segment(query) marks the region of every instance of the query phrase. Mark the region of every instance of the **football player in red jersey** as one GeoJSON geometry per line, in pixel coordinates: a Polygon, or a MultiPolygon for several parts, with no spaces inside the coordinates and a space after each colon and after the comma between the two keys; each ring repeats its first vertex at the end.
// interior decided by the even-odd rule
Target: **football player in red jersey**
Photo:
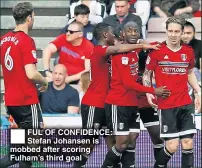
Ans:
{"type": "MultiPolygon", "coordinates": [[[[121,160],[123,168],[130,167],[134,167],[134,152],[130,152],[135,150],[135,143],[131,144],[133,145],[128,146],[129,141],[135,142],[135,140],[138,136],[140,131],[139,113],[137,108],[138,104],[137,99],[137,91],[148,93],[146,92],[152,93],[152,92],[160,96],[169,96],[169,91],[162,86],[153,90],[149,87],[145,87],[136,82],[138,77],[138,56],[140,49],[136,49],[131,51],[116,55],[112,57],[112,75],[111,79],[109,92],[106,98],[105,103],[105,108],[107,123],[107,127],[113,131],[115,136],[116,144],[109,150],[107,154],[104,162],[101,168],[106,168],[114,165],[120,160],[120,156],[122,155],[121,160]],[[133,136],[133,140],[131,140],[130,132],[134,132],[137,133],[133,136]]],[[[141,30],[139,25],[135,22],[126,22],[123,29],[124,33],[130,33],[135,35],[123,40],[128,43],[136,43],[138,39],[137,40],[137,35],[140,35],[141,30]]]]}
{"type": "MultiPolygon", "coordinates": [[[[152,141],[154,145],[154,153],[155,159],[157,156],[159,151],[164,147],[164,143],[162,139],[160,138],[159,119],[157,112],[148,102],[147,100],[146,93],[141,93],[141,92],[137,94],[138,105],[139,115],[138,120],[140,120],[141,119],[145,127],[148,131],[152,141]]],[[[121,162],[123,167],[129,167],[134,165],[135,163],[135,145],[136,139],[137,137],[135,132],[137,128],[130,128],[130,133],[131,141],[129,142],[128,147],[126,151],[122,153],[121,162]]],[[[138,31],[139,27],[140,26],[133,22],[127,22],[128,26],[122,31],[122,35],[124,39],[124,43],[127,44],[135,44],[140,37],[138,31]]],[[[145,69],[145,67],[147,55],[149,51],[141,50],[138,55],[138,77],[137,82],[143,85],[142,82],[142,76],[145,69]]]]}
{"type": "MultiPolygon", "coordinates": [[[[8,33],[1,37],[1,63],[3,71],[4,80],[5,88],[5,104],[7,107],[7,111],[14,119],[18,127],[22,129],[37,129],[42,127],[43,123],[42,117],[41,113],[42,113],[39,103],[38,96],[38,92],[35,83],[41,84],[40,90],[43,91],[47,89],[48,84],[46,80],[37,70],[36,66],[37,60],[36,53],[36,49],[34,41],[27,33],[32,29],[34,21],[34,13],[33,8],[31,3],[27,2],[23,2],[17,4],[13,9],[13,16],[16,22],[16,26],[14,30],[8,33]]],[[[16,161],[11,159],[9,155],[7,155],[0,160],[0,167],[4,168],[16,163],[16,161]]],[[[31,162],[19,161],[19,168],[31,168],[31,162]]]]}
{"type": "MultiPolygon", "coordinates": [[[[167,34],[167,41],[161,44],[160,50],[151,52],[148,57],[146,63],[146,69],[143,76],[143,81],[145,86],[151,86],[151,75],[154,71],[155,75],[156,87],[161,86],[166,84],[167,88],[171,90],[171,94],[168,98],[164,99],[160,97],[157,98],[158,107],[159,111],[160,125],[160,137],[165,140],[165,148],[160,151],[154,166],[156,168],[165,167],[165,166],[171,158],[173,154],[177,151],[180,142],[182,146],[182,155],[181,166],[184,168],[190,168],[194,167],[193,141],[193,137],[196,132],[195,125],[194,113],[195,109],[191,99],[188,93],[188,88],[187,83],[189,83],[192,87],[198,94],[195,99],[195,108],[200,112],[201,104],[201,89],[198,84],[196,77],[193,70],[195,64],[194,57],[194,52],[192,48],[187,45],[181,43],[181,37],[185,20],[181,18],[176,17],[172,17],[167,20],[166,24],[167,34]]],[[[151,94],[147,94],[147,97],[150,103],[153,96],[151,94]]]]}
{"type": "MultiPolygon", "coordinates": [[[[104,106],[105,99],[107,95],[109,88],[109,83],[110,79],[109,68],[108,60],[110,55],[118,53],[127,52],[139,48],[150,49],[148,48],[157,49],[156,45],[142,44],[116,44],[114,47],[114,36],[112,27],[111,27],[104,23],[98,23],[95,28],[94,35],[97,41],[97,46],[94,47],[92,55],[90,59],[91,65],[91,82],[89,87],[82,100],[81,105],[82,127],[86,129],[90,129],[92,128],[97,129],[101,128],[106,125],[105,119],[106,121],[104,106]]],[[[87,161],[87,155],[83,153],[83,159],[79,162],[75,162],[74,168],[78,168],[84,166],[87,161]]],[[[164,90],[162,88],[161,92],[164,90]]]]}

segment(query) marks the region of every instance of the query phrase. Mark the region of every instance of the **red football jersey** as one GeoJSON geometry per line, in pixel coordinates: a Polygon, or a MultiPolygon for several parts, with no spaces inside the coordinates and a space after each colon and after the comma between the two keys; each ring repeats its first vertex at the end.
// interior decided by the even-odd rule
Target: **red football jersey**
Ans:
{"type": "Polygon", "coordinates": [[[146,62],[146,68],[149,70],[154,70],[155,74],[156,85],[157,87],[162,86],[167,86],[167,87],[171,92],[171,93],[170,97],[166,98],[166,99],[158,97],[158,107],[161,109],[165,109],[177,107],[185,105],[190,104],[192,103],[191,99],[188,93],[188,70],[193,68],[195,63],[194,58],[194,53],[192,48],[186,45],[182,45],[178,51],[172,51],[166,44],[162,44],[159,50],[154,51],[151,53],[149,55],[146,62]]]}
{"type": "Polygon", "coordinates": [[[61,34],[63,35],[58,36],[55,40],[50,43],[53,43],[55,45],[59,53],[59,63],[65,65],[67,69],[68,75],[73,75],[78,73],[84,70],[85,68],[84,63],[84,59],[87,58],[89,59],[92,53],[94,45],[89,41],[87,39],[83,38],[82,43],[78,46],[74,46],[69,42],[66,39],[66,34],[61,34]]]}
{"type": "Polygon", "coordinates": [[[106,53],[107,47],[101,46],[95,46],[93,50],[93,53],[90,59],[91,65],[91,81],[90,85],[82,100],[82,104],[87,104],[85,105],[93,106],[97,107],[104,108],[104,103],[109,89],[109,85],[110,77],[108,60],[106,57],[106,53]]]}
{"type": "Polygon", "coordinates": [[[109,104],[113,104],[121,106],[136,106],[138,105],[137,100],[137,90],[143,92],[154,92],[154,88],[147,88],[137,83],[136,84],[138,77],[138,54],[139,50],[135,51],[133,51],[128,53],[120,54],[112,57],[112,65],[111,63],[112,69],[112,74],[109,93],[108,94],[106,99],[105,102],[109,104]]]}
{"type": "MultiPolygon", "coordinates": [[[[139,58],[139,67],[138,80],[138,84],[139,82],[142,86],[143,84],[143,83],[142,79],[146,64],[146,60],[148,55],[149,54],[144,52],[144,54],[143,56],[141,52],[139,58]]],[[[139,93],[137,95],[138,99],[138,107],[141,108],[150,107],[150,106],[147,99],[146,94],[146,93],[137,92],[139,93]]],[[[149,44],[154,45],[158,44],[158,42],[152,42],[149,44]]],[[[155,103],[156,101],[156,99],[152,101],[155,103]]]]}
{"type": "Polygon", "coordinates": [[[19,32],[10,32],[1,37],[1,62],[3,70],[4,81],[5,87],[5,102],[6,106],[18,106],[29,105],[39,103],[36,85],[27,77],[24,66],[28,64],[35,64],[37,63],[36,52],[36,48],[33,39],[23,32],[21,31],[17,31],[19,32]]]}

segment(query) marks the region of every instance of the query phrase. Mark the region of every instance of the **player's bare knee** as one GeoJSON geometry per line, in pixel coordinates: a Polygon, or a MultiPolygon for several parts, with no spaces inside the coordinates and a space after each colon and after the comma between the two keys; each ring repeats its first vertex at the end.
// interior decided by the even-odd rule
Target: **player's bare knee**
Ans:
{"type": "Polygon", "coordinates": [[[170,139],[172,140],[167,140],[166,142],[166,146],[167,150],[171,153],[175,153],[178,149],[179,143],[179,139],[170,139]]]}
{"type": "Polygon", "coordinates": [[[192,149],[193,147],[193,139],[189,138],[183,138],[185,139],[181,139],[182,149],[192,149]]]}

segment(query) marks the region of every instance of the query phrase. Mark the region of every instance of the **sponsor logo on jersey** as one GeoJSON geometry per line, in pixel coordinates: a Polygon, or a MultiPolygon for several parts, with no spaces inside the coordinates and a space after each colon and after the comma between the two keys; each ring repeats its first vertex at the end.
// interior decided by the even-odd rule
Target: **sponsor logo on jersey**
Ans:
{"type": "Polygon", "coordinates": [[[139,66],[138,63],[134,63],[129,65],[130,66],[130,70],[131,69],[135,68],[139,66]]]}
{"type": "Polygon", "coordinates": [[[169,67],[163,67],[162,70],[163,73],[173,74],[171,73],[176,74],[182,74],[186,73],[186,68],[177,68],[173,67],[175,68],[169,67]]]}

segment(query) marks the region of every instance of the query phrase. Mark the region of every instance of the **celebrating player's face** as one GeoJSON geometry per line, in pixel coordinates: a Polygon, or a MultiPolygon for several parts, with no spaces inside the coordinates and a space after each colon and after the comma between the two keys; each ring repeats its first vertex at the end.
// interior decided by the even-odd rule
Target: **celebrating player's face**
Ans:
{"type": "Polygon", "coordinates": [[[171,22],[168,26],[167,33],[169,42],[174,45],[177,44],[179,44],[181,40],[182,32],[182,28],[180,24],[172,23],[171,22]]]}
{"type": "Polygon", "coordinates": [[[139,30],[137,28],[133,27],[127,27],[124,31],[124,37],[126,42],[130,44],[134,44],[138,42],[137,41],[139,38],[139,30]]]}

